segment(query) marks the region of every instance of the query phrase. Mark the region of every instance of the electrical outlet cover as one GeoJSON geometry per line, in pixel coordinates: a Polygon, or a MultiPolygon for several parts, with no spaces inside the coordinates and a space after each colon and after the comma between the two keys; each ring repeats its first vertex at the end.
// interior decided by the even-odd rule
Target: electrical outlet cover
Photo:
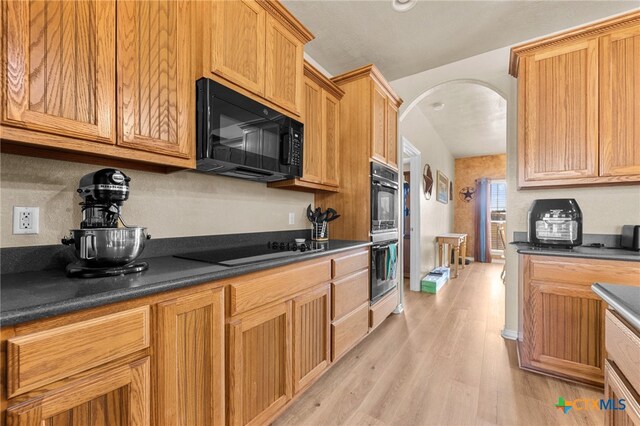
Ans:
{"type": "Polygon", "coordinates": [[[14,206],[13,213],[13,234],[39,234],[39,207],[20,207],[14,206]]]}

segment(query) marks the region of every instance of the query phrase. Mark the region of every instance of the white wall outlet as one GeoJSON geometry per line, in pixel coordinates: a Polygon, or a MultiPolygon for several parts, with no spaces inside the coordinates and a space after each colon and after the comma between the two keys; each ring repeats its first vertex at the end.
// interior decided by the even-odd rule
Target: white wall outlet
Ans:
{"type": "Polygon", "coordinates": [[[288,221],[289,225],[294,225],[295,223],[295,213],[290,211],[288,221]]]}
{"type": "Polygon", "coordinates": [[[39,234],[39,207],[18,207],[14,206],[13,211],[13,234],[39,234]]]}

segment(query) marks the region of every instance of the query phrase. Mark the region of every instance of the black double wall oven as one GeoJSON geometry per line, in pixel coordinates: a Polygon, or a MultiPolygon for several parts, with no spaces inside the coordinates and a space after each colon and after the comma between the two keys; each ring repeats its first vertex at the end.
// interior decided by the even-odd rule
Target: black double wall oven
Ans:
{"type": "Polygon", "coordinates": [[[371,303],[374,303],[395,288],[397,284],[398,264],[398,202],[399,193],[398,174],[395,170],[375,162],[371,162],[371,239],[372,243],[371,262],[371,274],[370,293],[371,303]]]}

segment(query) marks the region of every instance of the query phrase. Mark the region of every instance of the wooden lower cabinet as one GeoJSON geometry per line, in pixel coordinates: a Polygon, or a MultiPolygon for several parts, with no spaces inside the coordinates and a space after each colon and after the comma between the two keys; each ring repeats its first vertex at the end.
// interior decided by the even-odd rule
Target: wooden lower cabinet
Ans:
{"type": "Polygon", "coordinates": [[[369,327],[369,301],[366,301],[359,307],[341,319],[332,323],[332,361],[337,360],[367,335],[369,327]]]}
{"type": "Polygon", "coordinates": [[[330,311],[331,307],[330,296],[330,286],[327,284],[320,288],[297,297],[293,301],[293,341],[294,361],[293,365],[294,393],[298,393],[307,386],[327,368],[330,362],[330,311]]]}
{"type": "Polygon", "coordinates": [[[112,368],[102,372],[71,381],[61,387],[49,389],[45,387],[35,397],[10,406],[5,414],[8,426],[55,425],[84,426],[89,424],[97,426],[128,425],[137,426],[150,425],[150,358],[146,357],[139,360],[112,368]]]}
{"type": "Polygon", "coordinates": [[[640,398],[638,394],[613,362],[605,360],[605,382],[604,397],[605,401],[613,401],[616,408],[621,408],[617,410],[609,410],[605,411],[605,426],[636,426],[640,425],[640,398]],[[624,409],[622,409],[621,400],[624,400],[624,409]]]}
{"type": "Polygon", "coordinates": [[[170,426],[202,424],[223,425],[225,416],[224,398],[224,289],[218,288],[184,296],[157,304],[157,339],[156,352],[157,384],[157,424],[170,426]]]}
{"type": "Polygon", "coordinates": [[[293,396],[292,377],[292,302],[288,301],[273,306],[253,311],[238,318],[233,318],[228,322],[227,345],[228,368],[227,375],[227,406],[228,424],[232,425],[263,424],[273,417],[293,396]]]}
{"type": "Polygon", "coordinates": [[[637,262],[607,261],[603,260],[523,255],[520,260],[523,295],[523,338],[519,345],[521,367],[601,387],[604,382],[605,337],[605,311],[607,306],[590,288],[594,282],[612,282],[640,286],[640,266],[637,262]]]}

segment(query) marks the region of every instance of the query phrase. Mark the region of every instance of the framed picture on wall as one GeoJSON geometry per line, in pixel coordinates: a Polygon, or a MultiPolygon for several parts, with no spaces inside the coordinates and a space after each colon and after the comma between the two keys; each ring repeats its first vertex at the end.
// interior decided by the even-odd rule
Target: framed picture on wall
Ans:
{"type": "Polygon", "coordinates": [[[442,203],[447,204],[449,199],[449,179],[439,169],[437,173],[436,197],[437,201],[442,203]]]}

